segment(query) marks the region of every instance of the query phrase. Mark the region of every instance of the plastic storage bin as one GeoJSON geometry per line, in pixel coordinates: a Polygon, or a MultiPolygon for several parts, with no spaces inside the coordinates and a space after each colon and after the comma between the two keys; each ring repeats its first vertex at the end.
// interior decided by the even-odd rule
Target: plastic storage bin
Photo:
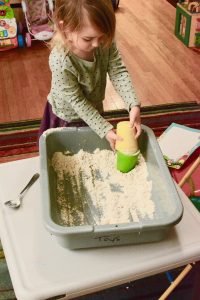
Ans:
{"type": "MultiPolygon", "coordinates": [[[[99,138],[90,128],[86,127],[77,128],[73,127],[55,129],[46,131],[41,137],[39,146],[40,152],[40,157],[41,187],[43,216],[45,227],[51,234],[55,236],[58,242],[64,247],[72,249],[111,246],[142,243],[159,241],[165,238],[170,229],[181,220],[183,212],[182,204],[175,186],[167,167],[153,131],[146,126],[142,125],[143,132],[139,138],[138,142],[140,150],[146,161],[149,177],[152,181],[152,199],[155,204],[155,214],[153,219],[144,219],[136,223],[132,222],[125,224],[97,225],[91,224],[86,224],[79,226],[61,226],[60,216],[57,203],[57,193],[56,184],[57,176],[50,163],[53,155],[56,151],[63,152],[67,150],[73,153],[77,153],[81,148],[85,151],[92,152],[97,148],[104,149],[110,149],[109,145],[106,139],[99,138]]],[[[134,196],[134,188],[133,190],[133,198],[134,196]]]]}

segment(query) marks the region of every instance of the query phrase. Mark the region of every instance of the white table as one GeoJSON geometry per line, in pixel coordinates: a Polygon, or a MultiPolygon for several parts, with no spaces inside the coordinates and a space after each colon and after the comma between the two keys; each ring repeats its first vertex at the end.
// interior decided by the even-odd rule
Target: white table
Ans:
{"type": "Polygon", "coordinates": [[[194,261],[200,260],[200,236],[198,232],[200,227],[200,214],[193,206],[184,194],[180,191],[184,207],[184,215],[182,220],[170,233],[167,239],[161,242],[138,245],[125,246],[79,250],[69,250],[61,247],[57,242],[54,237],[47,232],[42,223],[40,190],[39,185],[39,180],[32,186],[26,195],[22,207],[17,210],[10,209],[3,204],[6,200],[14,198],[18,194],[34,173],[39,171],[39,159],[37,157],[29,159],[1,164],[0,167],[0,235],[5,253],[7,262],[16,295],[19,300],[40,300],[59,295],[67,294],[65,299],[69,299],[137,279],[142,278],[181,266],[194,261]]]}

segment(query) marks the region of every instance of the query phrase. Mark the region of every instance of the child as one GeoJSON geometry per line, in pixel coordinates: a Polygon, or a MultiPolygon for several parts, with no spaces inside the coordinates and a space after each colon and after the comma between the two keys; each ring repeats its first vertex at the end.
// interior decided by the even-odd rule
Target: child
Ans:
{"type": "Polygon", "coordinates": [[[54,19],[55,27],[55,33],[51,43],[52,50],[49,59],[50,67],[52,74],[52,83],[41,126],[39,136],[45,131],[50,128],[70,126],[70,123],[80,118],[92,128],[101,138],[105,137],[109,142],[112,149],[114,150],[116,140],[122,139],[115,132],[112,125],[101,116],[103,109],[103,101],[105,96],[106,80],[108,74],[114,87],[124,101],[130,117],[130,126],[136,128],[136,138],[140,135],[141,131],[140,110],[140,104],[136,96],[131,83],[130,77],[122,61],[114,40],[115,28],[116,22],[111,0],[57,0],[56,3],[54,19]]]}

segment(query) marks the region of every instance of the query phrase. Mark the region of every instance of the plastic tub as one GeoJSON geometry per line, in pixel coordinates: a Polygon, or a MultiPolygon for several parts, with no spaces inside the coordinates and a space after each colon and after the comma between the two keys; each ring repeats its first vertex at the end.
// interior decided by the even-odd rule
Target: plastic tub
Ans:
{"type": "MultiPolygon", "coordinates": [[[[104,139],[99,138],[90,128],[86,127],[77,128],[73,127],[55,129],[46,131],[41,137],[39,146],[40,154],[41,190],[44,225],[49,232],[56,237],[57,241],[64,247],[71,249],[111,246],[152,242],[160,241],[166,237],[168,232],[181,220],[183,212],[183,207],[177,191],[165,162],[157,141],[152,130],[146,126],[142,125],[142,133],[138,140],[139,148],[146,162],[147,166],[149,179],[152,181],[152,193],[151,197],[155,204],[155,214],[152,220],[143,218],[140,222],[131,222],[124,224],[98,225],[88,222],[82,225],[76,224],[76,226],[63,226],[60,218],[60,214],[57,202],[58,191],[56,187],[57,178],[56,174],[51,165],[51,160],[54,153],[58,151],[61,152],[69,151],[75,154],[81,149],[91,153],[97,148],[104,149],[110,149],[108,142],[104,139]]],[[[70,180],[66,186],[66,190],[71,191],[70,180]]],[[[81,196],[80,199],[76,199],[76,204],[83,200],[81,196]]],[[[134,188],[133,190],[133,198],[134,196],[134,188]]]]}

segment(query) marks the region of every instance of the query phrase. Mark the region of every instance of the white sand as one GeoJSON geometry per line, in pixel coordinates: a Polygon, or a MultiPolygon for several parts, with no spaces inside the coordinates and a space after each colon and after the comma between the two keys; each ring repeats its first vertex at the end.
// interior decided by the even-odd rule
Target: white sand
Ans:
{"type": "Polygon", "coordinates": [[[140,155],[139,163],[133,170],[128,173],[121,173],[116,168],[116,158],[113,151],[96,149],[92,154],[81,150],[76,154],[56,152],[53,156],[52,161],[52,165],[57,175],[57,187],[58,201],[60,209],[61,217],[63,224],[85,224],[84,214],[81,209],[87,201],[93,212],[94,223],[99,225],[106,224],[114,224],[134,222],[138,222],[145,218],[153,219],[155,208],[154,202],[151,199],[152,182],[147,179],[148,173],[146,163],[142,155],[140,155]],[[69,180],[76,203],[74,207],[69,204],[70,194],[66,194],[66,180],[69,180]],[[85,190],[90,196],[88,200],[83,198],[83,185],[85,190]],[[74,223],[74,218],[77,221],[74,223]]]}

